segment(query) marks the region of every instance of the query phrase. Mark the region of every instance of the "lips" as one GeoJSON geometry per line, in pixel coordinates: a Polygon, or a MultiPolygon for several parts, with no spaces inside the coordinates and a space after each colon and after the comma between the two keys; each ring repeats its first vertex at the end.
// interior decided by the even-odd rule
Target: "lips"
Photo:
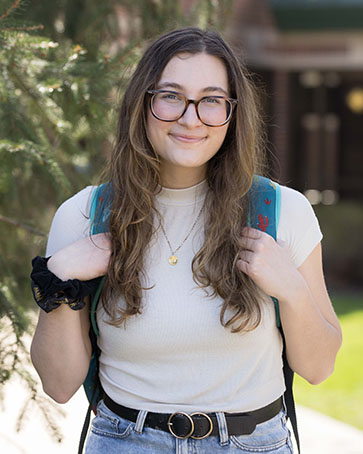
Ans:
{"type": "Polygon", "coordinates": [[[198,136],[182,134],[174,133],[170,133],[169,135],[171,138],[180,142],[189,143],[197,143],[205,139],[207,137],[203,136],[198,136]]]}

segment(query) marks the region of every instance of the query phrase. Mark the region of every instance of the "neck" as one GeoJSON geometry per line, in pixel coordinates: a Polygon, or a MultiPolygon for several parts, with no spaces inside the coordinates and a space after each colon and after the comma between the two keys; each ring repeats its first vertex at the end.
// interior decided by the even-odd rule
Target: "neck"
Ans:
{"type": "Polygon", "coordinates": [[[161,184],[164,188],[175,189],[183,189],[194,186],[203,181],[206,177],[206,173],[205,168],[200,168],[194,169],[187,168],[169,169],[166,171],[161,168],[161,184]]]}

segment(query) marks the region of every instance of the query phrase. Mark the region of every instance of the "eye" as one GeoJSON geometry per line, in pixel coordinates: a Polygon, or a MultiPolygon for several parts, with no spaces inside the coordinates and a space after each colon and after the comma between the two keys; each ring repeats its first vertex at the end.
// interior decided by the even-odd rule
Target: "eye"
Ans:
{"type": "Polygon", "coordinates": [[[202,102],[206,104],[213,104],[218,105],[222,104],[223,100],[223,99],[216,97],[206,97],[208,98],[204,98],[202,102]]]}
{"type": "Polygon", "coordinates": [[[159,98],[166,101],[175,102],[181,101],[182,99],[178,94],[171,92],[162,92],[157,95],[159,98]]]}

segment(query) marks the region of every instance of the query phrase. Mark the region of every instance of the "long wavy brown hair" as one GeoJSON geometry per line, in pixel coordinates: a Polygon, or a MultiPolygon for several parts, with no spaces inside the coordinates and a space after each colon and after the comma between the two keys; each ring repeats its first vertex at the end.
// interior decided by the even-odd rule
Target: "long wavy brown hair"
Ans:
{"type": "Polygon", "coordinates": [[[254,329],[261,321],[261,307],[256,286],[246,275],[236,268],[239,250],[239,239],[243,226],[247,225],[248,207],[248,191],[255,173],[261,173],[262,163],[260,116],[253,85],[246,71],[234,53],[218,33],[194,28],[185,28],[166,33],[149,46],[140,61],[125,92],[120,108],[116,141],[107,171],[108,180],[112,183],[112,205],[110,219],[110,229],[112,248],[107,281],[103,294],[102,302],[111,324],[120,325],[129,317],[142,312],[142,301],[144,274],[144,256],[155,230],[155,214],[154,197],[160,190],[161,183],[158,156],[147,137],[146,113],[149,108],[149,100],[146,91],[155,87],[167,63],[176,55],[182,53],[206,53],[221,59],[227,69],[230,96],[238,101],[223,144],[219,150],[208,162],[207,173],[208,190],[205,203],[206,222],[204,244],[194,258],[191,265],[194,281],[211,296],[220,296],[224,301],[220,315],[221,324],[234,332],[254,329]],[[120,296],[125,300],[124,304],[115,303],[120,296]]]}

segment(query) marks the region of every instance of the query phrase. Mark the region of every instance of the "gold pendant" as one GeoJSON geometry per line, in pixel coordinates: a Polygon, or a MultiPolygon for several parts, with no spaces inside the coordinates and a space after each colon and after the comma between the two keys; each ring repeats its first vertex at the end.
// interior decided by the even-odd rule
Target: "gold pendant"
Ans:
{"type": "Polygon", "coordinates": [[[175,265],[177,264],[178,260],[178,259],[175,255],[171,255],[173,256],[170,256],[169,260],[168,260],[170,265],[174,266],[175,265]]]}

